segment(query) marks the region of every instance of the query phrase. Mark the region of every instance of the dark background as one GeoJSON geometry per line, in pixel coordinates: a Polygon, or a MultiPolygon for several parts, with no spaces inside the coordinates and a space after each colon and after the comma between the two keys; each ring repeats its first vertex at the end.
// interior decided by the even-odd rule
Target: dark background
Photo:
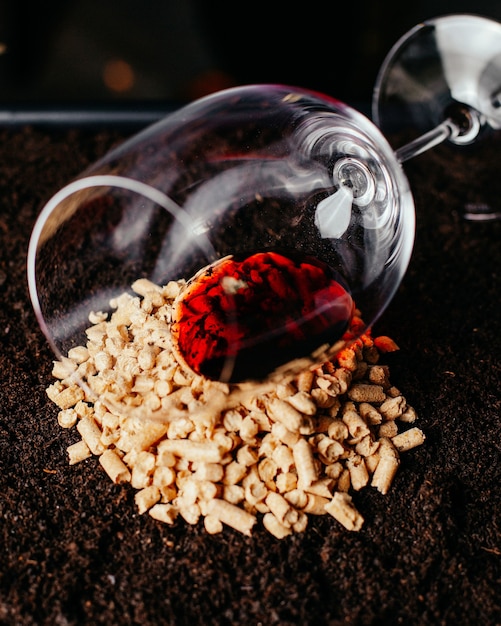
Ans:
{"type": "Polygon", "coordinates": [[[380,64],[393,44],[419,21],[449,13],[468,12],[501,20],[501,3],[497,0],[459,1],[441,0],[421,0],[410,2],[359,0],[355,2],[307,2],[301,5],[274,0],[255,0],[246,4],[224,0],[141,0],[59,0],[37,1],[2,0],[0,6],[0,102],[15,103],[138,100],[177,102],[188,100],[229,85],[257,82],[278,82],[320,90],[352,104],[369,101],[380,64]]]}

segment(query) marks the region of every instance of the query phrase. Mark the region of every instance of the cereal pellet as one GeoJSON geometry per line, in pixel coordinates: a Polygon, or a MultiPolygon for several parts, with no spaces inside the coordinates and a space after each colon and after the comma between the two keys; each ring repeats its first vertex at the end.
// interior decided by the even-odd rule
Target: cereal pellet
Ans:
{"type": "Polygon", "coordinates": [[[110,302],[111,313],[91,312],[86,344],[72,348],[62,361],[53,363],[54,383],[47,388],[47,396],[58,406],[58,422],[63,429],[75,429],[81,439],[67,448],[70,466],[95,455],[104,472],[113,483],[127,483],[134,490],[137,510],[168,526],[183,521],[192,525],[201,521],[208,534],[220,533],[227,527],[249,536],[259,524],[278,540],[306,530],[310,516],[330,515],[341,528],[357,532],[365,521],[353,502],[352,494],[370,487],[386,495],[400,465],[400,455],[424,443],[425,435],[415,424],[417,413],[390,381],[389,366],[379,364],[380,355],[399,348],[390,337],[372,338],[368,332],[340,352],[336,346],[321,348],[327,359],[319,366],[303,360],[299,369],[285,368],[281,374],[261,383],[229,384],[207,380],[186,370],[172,348],[170,336],[173,302],[186,283],[174,280],[162,287],[142,277],[133,284],[134,295],[124,293],[110,302]],[[80,376],[86,384],[76,384],[80,376]]]}

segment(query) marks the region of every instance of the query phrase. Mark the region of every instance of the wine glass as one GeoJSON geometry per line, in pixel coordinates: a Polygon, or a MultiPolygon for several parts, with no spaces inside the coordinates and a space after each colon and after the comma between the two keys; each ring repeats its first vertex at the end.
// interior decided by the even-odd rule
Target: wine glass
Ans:
{"type": "MultiPolygon", "coordinates": [[[[444,142],[454,148],[468,146],[468,150],[479,149],[496,139],[496,133],[501,127],[501,23],[478,15],[460,14],[444,16],[428,20],[416,26],[399,39],[387,55],[379,71],[373,96],[372,117],[396,151],[397,159],[402,163],[444,142]],[[399,146],[403,136],[411,140],[399,146]]],[[[469,192],[479,194],[483,201],[466,203],[464,217],[471,220],[499,219],[501,215],[497,197],[490,202],[485,198],[486,191],[473,181],[469,192]]],[[[490,159],[485,158],[486,167],[490,159]]]]}
{"type": "MultiPolygon", "coordinates": [[[[395,153],[377,126],[356,110],[332,97],[285,85],[247,85],[212,94],[181,108],[117,147],[50,199],[35,224],[28,253],[28,283],[36,316],[57,358],[63,360],[70,349],[85,343],[90,311],[114,313],[121,293],[130,293],[136,279],[146,279],[155,285],[177,284],[180,290],[171,303],[165,340],[172,349],[180,367],[195,375],[235,384],[287,376],[325,361],[372,326],[390,302],[404,276],[412,251],[415,229],[414,201],[401,162],[443,139],[473,140],[473,131],[455,116],[395,153]]],[[[383,68],[376,91],[377,120],[384,128],[386,103],[393,105],[391,73],[401,65],[390,58],[383,68]]],[[[465,105],[481,126],[499,121],[495,100],[490,99],[489,116],[484,109],[484,91],[479,98],[465,105]]],[[[483,91],[496,83],[489,70],[481,74],[483,91]]],[[[89,391],[85,373],[77,381],[89,391]]],[[[402,102],[413,104],[413,97],[405,96],[402,102]]]]}

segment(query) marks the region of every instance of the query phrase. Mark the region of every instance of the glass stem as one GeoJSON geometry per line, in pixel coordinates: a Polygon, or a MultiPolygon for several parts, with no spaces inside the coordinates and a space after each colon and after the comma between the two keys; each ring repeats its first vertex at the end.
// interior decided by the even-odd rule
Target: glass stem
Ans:
{"type": "Polygon", "coordinates": [[[435,128],[418,137],[414,140],[396,150],[396,156],[398,161],[402,163],[434,147],[448,139],[457,136],[459,130],[456,124],[450,119],[446,119],[435,128]]]}

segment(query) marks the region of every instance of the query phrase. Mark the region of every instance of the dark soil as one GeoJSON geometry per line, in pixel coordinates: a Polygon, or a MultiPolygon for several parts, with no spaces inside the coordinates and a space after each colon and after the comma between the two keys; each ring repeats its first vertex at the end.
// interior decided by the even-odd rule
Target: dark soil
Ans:
{"type": "Polygon", "coordinates": [[[14,128],[0,131],[0,624],[11,625],[228,625],[473,625],[501,625],[501,313],[501,222],[472,223],[462,219],[464,203],[490,198],[501,210],[499,143],[485,146],[493,157],[466,151],[459,155],[444,146],[405,165],[416,199],[418,228],[414,256],[398,294],[375,327],[375,334],[388,334],[400,345],[400,351],[386,357],[392,379],[416,410],[427,437],[425,445],[405,454],[391,490],[385,497],[369,487],[353,497],[366,522],[361,532],[349,533],[329,516],[311,519],[306,532],[278,541],[259,526],[249,539],[228,528],[215,537],[181,520],[172,528],[137,513],[131,486],[112,484],[94,457],[70,468],[65,448],[76,439],[76,433],[58,427],[55,408],[44,392],[51,380],[52,355],[32,312],[24,272],[29,237],[37,215],[51,195],[124,136],[118,131],[14,128]]]}

